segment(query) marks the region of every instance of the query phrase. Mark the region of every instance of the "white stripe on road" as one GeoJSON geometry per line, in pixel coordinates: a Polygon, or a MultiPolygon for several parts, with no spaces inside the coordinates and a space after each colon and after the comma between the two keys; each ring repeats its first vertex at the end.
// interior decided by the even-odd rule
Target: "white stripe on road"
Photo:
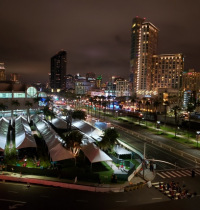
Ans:
{"type": "Polygon", "coordinates": [[[169,177],[167,178],[171,178],[171,176],[170,176],[164,172],[161,172],[163,175],[169,177]]]}
{"type": "Polygon", "coordinates": [[[196,174],[200,175],[200,171],[199,173],[197,170],[194,170],[196,174]]]}
{"type": "Polygon", "coordinates": [[[172,171],[170,172],[176,176],[181,177],[181,175],[180,175],[174,171],[172,171]]]}
{"type": "Polygon", "coordinates": [[[162,174],[158,173],[156,174],[163,178],[165,178],[162,174]]]}
{"type": "Polygon", "coordinates": [[[187,175],[188,176],[192,175],[186,171],[181,171],[182,173],[187,175]]]}
{"type": "Polygon", "coordinates": [[[168,174],[173,177],[177,177],[176,176],[169,172],[166,172],[166,174],[168,174]]]}
{"type": "Polygon", "coordinates": [[[175,172],[182,176],[187,176],[187,175],[181,172],[181,171],[177,171],[175,172]]]}

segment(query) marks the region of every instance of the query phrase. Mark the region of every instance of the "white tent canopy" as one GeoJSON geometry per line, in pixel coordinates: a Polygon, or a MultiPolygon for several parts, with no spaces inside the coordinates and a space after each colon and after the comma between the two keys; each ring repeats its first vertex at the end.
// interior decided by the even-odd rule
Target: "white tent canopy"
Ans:
{"type": "Polygon", "coordinates": [[[127,155],[131,154],[131,152],[122,147],[118,145],[115,145],[113,149],[118,155],[127,155]]]}
{"type": "Polygon", "coordinates": [[[101,136],[103,133],[104,132],[99,129],[95,128],[87,123],[83,121],[79,121],[81,120],[77,121],[76,121],[71,124],[75,127],[76,127],[84,133],[89,136],[93,137],[94,139],[98,139],[100,135],[101,136]]]}
{"type": "Polygon", "coordinates": [[[64,158],[65,159],[69,159],[74,158],[73,154],[68,150],[64,149],[62,145],[60,144],[58,144],[50,150],[50,155],[52,156],[52,160],[54,161],[58,161],[63,160],[63,156],[64,158]]]}
{"type": "Polygon", "coordinates": [[[52,129],[48,123],[43,120],[42,121],[36,116],[33,117],[33,122],[34,122],[37,129],[41,134],[47,145],[50,155],[51,159],[54,161],[58,161],[67,159],[74,158],[73,154],[69,151],[64,148],[61,144],[62,140],[60,136],[52,129]]]}
{"type": "Polygon", "coordinates": [[[61,129],[67,129],[67,122],[63,120],[60,118],[54,118],[54,120],[53,118],[51,122],[56,128],[61,129]]]}
{"type": "Polygon", "coordinates": [[[0,151],[4,151],[5,149],[6,144],[7,140],[7,137],[9,125],[9,121],[3,117],[0,119],[0,151]]]}
{"type": "Polygon", "coordinates": [[[15,139],[16,149],[18,149],[30,147],[36,147],[36,143],[34,137],[32,136],[32,132],[30,127],[26,119],[21,116],[15,120],[15,139]]]}
{"type": "Polygon", "coordinates": [[[112,159],[106,154],[96,146],[92,143],[90,143],[86,145],[83,145],[81,149],[84,153],[87,158],[88,158],[91,163],[99,162],[108,161],[112,161],[112,159]]]}

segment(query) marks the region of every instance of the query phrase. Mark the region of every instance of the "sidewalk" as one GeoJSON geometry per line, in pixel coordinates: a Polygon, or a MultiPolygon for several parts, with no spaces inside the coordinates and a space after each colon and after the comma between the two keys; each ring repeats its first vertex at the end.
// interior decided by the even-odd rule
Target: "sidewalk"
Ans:
{"type": "Polygon", "coordinates": [[[3,182],[8,181],[25,183],[43,185],[47,186],[60,187],[72,189],[82,190],[96,192],[124,192],[124,187],[129,186],[129,185],[130,183],[134,184],[145,182],[142,178],[138,177],[133,177],[129,184],[129,182],[128,181],[122,184],[105,184],[91,183],[77,180],[75,184],[73,180],[62,179],[51,177],[42,176],[30,175],[22,175],[18,173],[15,173],[4,171],[0,174],[0,180],[3,180],[3,182]]]}

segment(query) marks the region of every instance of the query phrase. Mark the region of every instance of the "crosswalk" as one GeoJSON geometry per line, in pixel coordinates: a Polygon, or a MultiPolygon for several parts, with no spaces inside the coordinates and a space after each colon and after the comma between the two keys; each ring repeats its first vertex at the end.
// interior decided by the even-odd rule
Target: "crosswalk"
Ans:
{"type": "MultiPolygon", "coordinates": [[[[192,173],[191,170],[187,169],[182,169],[184,170],[178,170],[164,171],[160,172],[160,171],[155,174],[157,175],[161,178],[165,179],[166,178],[175,178],[182,177],[191,176],[192,173]]],[[[195,173],[196,176],[200,175],[200,169],[194,169],[195,173]]]]}

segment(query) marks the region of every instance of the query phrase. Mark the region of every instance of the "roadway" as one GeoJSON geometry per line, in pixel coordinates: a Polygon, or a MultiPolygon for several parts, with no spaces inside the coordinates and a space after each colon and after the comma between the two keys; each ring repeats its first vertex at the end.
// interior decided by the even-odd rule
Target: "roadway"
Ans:
{"type": "Polygon", "coordinates": [[[153,210],[161,209],[165,210],[172,209],[183,209],[181,210],[190,209],[190,210],[195,209],[200,202],[200,189],[200,177],[191,178],[190,176],[185,178],[177,179],[174,181],[179,181],[180,184],[185,184],[187,188],[191,193],[196,192],[197,196],[191,199],[175,200],[171,200],[166,196],[158,190],[153,187],[149,188],[145,185],[142,189],[138,189],[134,191],[123,193],[99,193],[66,189],[61,188],[45,187],[41,186],[33,185],[29,188],[24,184],[10,183],[0,183],[0,210],[13,209],[20,209],[24,210],[27,209],[31,210],[60,209],[58,210],[67,209],[83,209],[110,210],[114,209],[118,210],[135,209],[139,210],[150,209],[155,209],[153,210]]]}

